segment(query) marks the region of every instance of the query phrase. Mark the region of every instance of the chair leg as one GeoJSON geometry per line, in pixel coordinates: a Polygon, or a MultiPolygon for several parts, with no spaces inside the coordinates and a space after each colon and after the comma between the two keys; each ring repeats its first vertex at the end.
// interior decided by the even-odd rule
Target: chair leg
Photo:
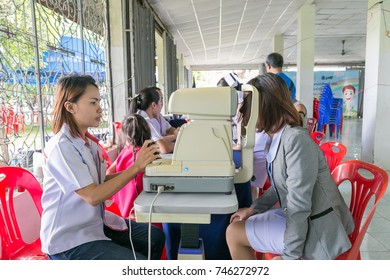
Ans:
{"type": "Polygon", "coordinates": [[[340,133],[340,128],[338,124],[336,127],[336,138],[339,139],[340,133]]]}

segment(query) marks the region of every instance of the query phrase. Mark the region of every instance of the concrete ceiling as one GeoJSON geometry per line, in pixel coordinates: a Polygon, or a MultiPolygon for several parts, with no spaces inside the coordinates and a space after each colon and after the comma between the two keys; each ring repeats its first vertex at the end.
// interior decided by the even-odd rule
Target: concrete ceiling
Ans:
{"type": "Polygon", "coordinates": [[[349,65],[364,64],[365,54],[368,5],[368,0],[356,0],[350,1],[338,0],[178,0],[147,0],[164,25],[173,36],[178,49],[178,54],[183,54],[185,65],[194,69],[231,69],[238,65],[244,65],[255,68],[264,62],[266,56],[273,51],[273,38],[277,35],[282,35],[284,39],[284,48],[283,53],[286,64],[296,64],[297,54],[297,18],[298,10],[305,4],[314,4],[316,9],[315,22],[315,64],[332,64],[349,65]],[[342,56],[343,42],[344,39],[344,53],[342,56]]]}

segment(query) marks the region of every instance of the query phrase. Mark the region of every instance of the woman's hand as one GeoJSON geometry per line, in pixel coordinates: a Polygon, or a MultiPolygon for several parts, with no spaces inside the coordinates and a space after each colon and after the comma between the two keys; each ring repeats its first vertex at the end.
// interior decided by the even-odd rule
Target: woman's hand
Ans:
{"type": "Polygon", "coordinates": [[[177,127],[174,132],[175,135],[177,136],[180,130],[180,127],[177,127]]]}
{"type": "Polygon", "coordinates": [[[146,140],[141,148],[138,153],[137,156],[136,160],[134,164],[138,167],[140,172],[144,170],[146,166],[155,160],[161,158],[159,148],[160,147],[151,140],[146,140]]]}
{"type": "Polygon", "coordinates": [[[231,215],[230,221],[231,223],[237,221],[241,221],[245,220],[249,217],[254,213],[254,209],[251,207],[247,208],[241,208],[236,211],[237,212],[231,215]]]}

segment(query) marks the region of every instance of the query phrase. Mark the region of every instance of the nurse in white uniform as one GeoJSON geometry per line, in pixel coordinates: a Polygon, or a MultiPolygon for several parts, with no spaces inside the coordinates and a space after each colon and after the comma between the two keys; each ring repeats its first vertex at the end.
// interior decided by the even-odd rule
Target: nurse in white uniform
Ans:
{"type": "MultiPolygon", "coordinates": [[[[104,202],[124,186],[151,162],[160,156],[153,154],[159,151],[157,145],[146,146],[152,141],[146,141],[139,153],[138,157],[134,164],[123,172],[106,176],[106,163],[102,157],[101,149],[95,138],[88,133],[88,127],[98,127],[102,116],[99,91],[94,79],[89,76],[67,76],[58,81],[53,116],[53,131],[56,135],[51,138],[44,151],[45,161],[43,168],[44,174],[42,203],[43,209],[40,237],[42,244],[42,251],[48,255],[50,259],[86,260],[90,259],[119,260],[148,259],[148,225],[125,220],[119,216],[104,214],[109,212],[104,211],[104,202]],[[131,227],[131,240],[129,236],[129,223],[131,227]]],[[[156,227],[152,227],[151,254],[151,259],[160,259],[165,240],[163,232],[156,227]]]]}
{"type": "Polygon", "coordinates": [[[148,87],[139,91],[139,92],[131,101],[129,110],[130,114],[138,114],[145,118],[149,125],[151,132],[152,140],[156,142],[160,149],[160,154],[172,153],[174,148],[175,142],[180,128],[175,128],[171,126],[161,113],[163,105],[163,95],[161,90],[157,87],[148,87]]]}

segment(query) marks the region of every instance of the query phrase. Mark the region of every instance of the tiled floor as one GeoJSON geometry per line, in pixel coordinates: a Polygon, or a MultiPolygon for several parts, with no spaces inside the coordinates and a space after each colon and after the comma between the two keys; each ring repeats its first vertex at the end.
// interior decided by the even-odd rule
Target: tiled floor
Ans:
{"type": "MultiPolygon", "coordinates": [[[[390,191],[388,190],[378,205],[374,216],[368,229],[362,244],[361,247],[361,256],[363,260],[390,260],[390,191]]],[[[343,119],[343,125],[342,134],[340,137],[339,141],[347,147],[347,153],[344,160],[355,159],[361,159],[361,141],[362,119],[358,119],[343,119]]],[[[330,138],[328,135],[325,141],[335,141],[335,139],[330,138]]],[[[388,173],[390,175],[389,170],[388,173]]]]}

